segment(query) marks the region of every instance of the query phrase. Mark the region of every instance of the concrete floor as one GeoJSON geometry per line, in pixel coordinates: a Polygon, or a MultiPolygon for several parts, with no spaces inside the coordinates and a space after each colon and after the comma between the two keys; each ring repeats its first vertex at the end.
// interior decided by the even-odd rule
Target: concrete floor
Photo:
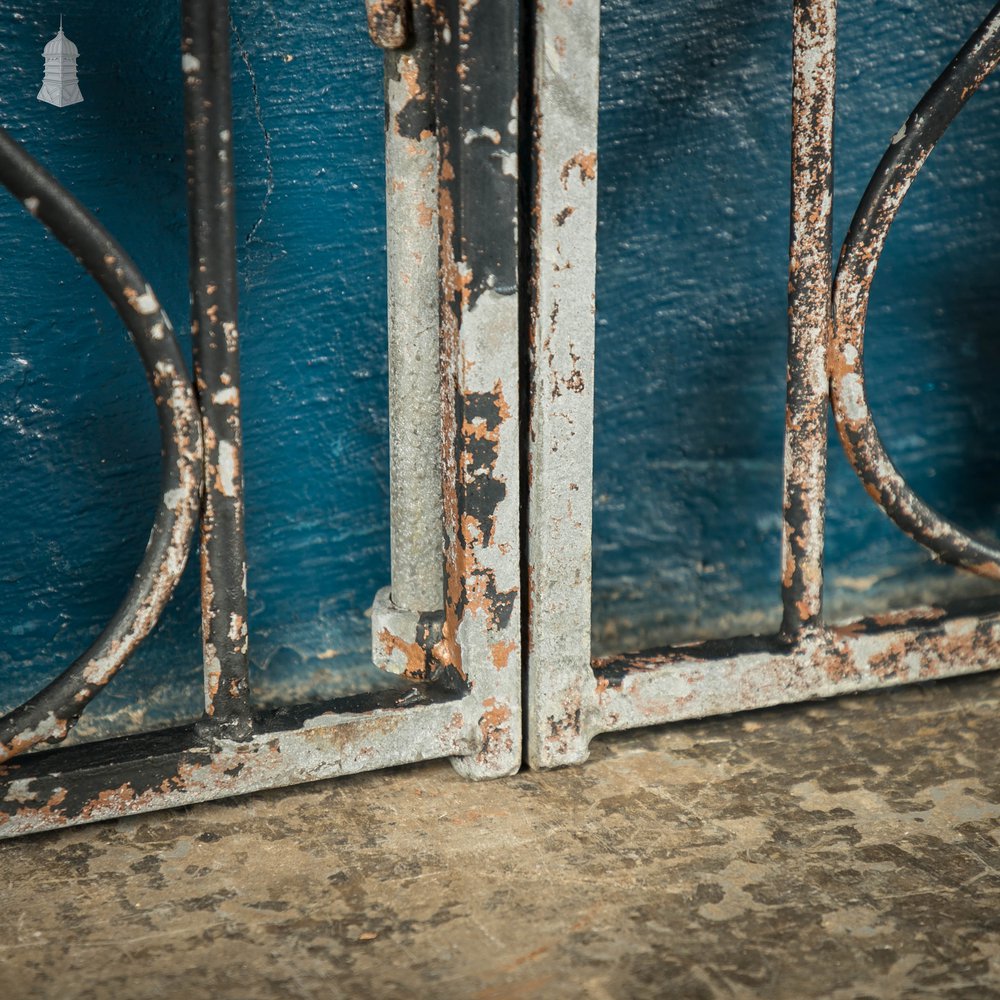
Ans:
{"type": "Polygon", "coordinates": [[[1000,997],[1000,678],[985,677],[677,726],[595,741],[591,761],[581,768],[468,784],[442,762],[40,836],[0,846],[0,900],[7,931],[0,947],[0,997],[125,998],[433,997],[438,998],[766,998],[1000,997]]]}

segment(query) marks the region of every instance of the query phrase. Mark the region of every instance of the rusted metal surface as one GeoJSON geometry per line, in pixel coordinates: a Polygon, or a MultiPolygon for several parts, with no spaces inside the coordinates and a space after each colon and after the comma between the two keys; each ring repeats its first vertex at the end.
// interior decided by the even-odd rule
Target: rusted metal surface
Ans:
{"type": "Polygon", "coordinates": [[[590,723],[596,733],[728,713],[908,683],[941,679],[993,669],[1000,661],[1000,615],[994,602],[989,612],[981,605],[966,609],[920,608],[866,619],[810,635],[790,650],[777,638],[756,636],[679,646],[663,651],[612,657],[595,663],[599,710],[590,723]]]}
{"type": "MultiPolygon", "coordinates": [[[[366,8],[369,34],[372,42],[379,47],[390,50],[398,49],[406,43],[409,32],[410,8],[411,0],[366,0],[366,8]]],[[[421,0],[417,0],[417,7],[421,6],[421,0]]]]}
{"type": "MultiPolygon", "coordinates": [[[[951,561],[991,576],[1000,575],[1000,559],[919,504],[884,455],[865,403],[861,350],[868,291],[889,226],[910,183],[948,123],[1000,58],[1000,4],[896,135],[856,215],[840,265],[831,324],[830,285],[835,6],[832,0],[794,0],[792,229],[783,573],[784,623],[779,635],[718,640],[589,661],[594,235],[596,218],[598,11],[596,0],[534,7],[443,0],[414,7],[414,36],[387,57],[391,355],[398,431],[407,393],[441,392],[419,415],[422,429],[392,451],[441,483],[422,492],[423,539],[393,563],[393,585],[377,594],[372,624],[376,661],[408,682],[395,691],[250,715],[245,683],[245,621],[226,620],[233,674],[209,671],[210,709],[231,727],[195,725],[95,744],[29,754],[0,766],[0,838],[445,755],[469,778],[509,775],[521,764],[521,603],[527,587],[529,761],[540,767],[583,760],[594,734],[986,670],[1000,661],[1000,614],[995,605],[918,609],[830,628],[822,623],[822,545],[827,371],[844,445],[874,497],[905,530],[951,561]],[[406,385],[407,364],[419,355],[420,388],[406,385]],[[443,527],[443,611],[439,611],[441,551],[431,536],[443,527]],[[439,431],[439,472],[425,449],[439,431]],[[531,220],[531,240],[519,245],[520,219],[531,220]],[[529,80],[533,103],[522,116],[520,100],[529,80]],[[524,454],[519,429],[523,406],[529,422],[524,454]],[[530,295],[520,295],[519,274],[531,274],[530,295]],[[529,48],[520,57],[522,14],[529,48]]],[[[111,238],[0,132],[2,180],[89,266],[131,329],[151,376],[164,432],[166,500],[133,591],[103,636],[102,660],[79,661],[43,694],[0,723],[6,755],[61,734],[152,625],[183,565],[190,541],[201,470],[199,421],[175,340],[151,290],[111,238]]],[[[217,581],[243,570],[239,489],[217,488],[239,477],[238,389],[225,4],[185,5],[185,67],[191,177],[199,389],[209,442],[206,486],[228,502],[208,512],[208,541],[220,545],[222,564],[209,553],[206,648],[246,590],[220,592],[217,581]],[[229,441],[236,465],[228,467],[220,443],[229,441]]],[[[405,475],[393,481],[394,510],[409,509],[405,475]]],[[[398,36],[379,26],[382,45],[398,36]]]]}
{"type": "Polygon", "coordinates": [[[0,762],[43,742],[57,742],[66,736],[92,698],[103,689],[155,625],[186,565],[197,516],[201,478],[201,439],[198,412],[186,366],[169,319],[137,266],[100,223],[0,128],[0,182],[71,251],[101,286],[129,331],[145,369],[159,419],[162,455],[162,492],[143,559],[120,606],[92,645],[67,669],[33,698],[0,719],[0,762]]]}
{"type": "Polygon", "coordinates": [[[950,123],[1000,59],[1000,5],[996,6],[923,98],[893,138],[862,199],[848,233],[837,272],[835,295],[835,333],[829,356],[833,409],[844,450],[869,494],[901,530],[946,561],[992,579],[1000,579],[1000,549],[974,539],[940,515],[913,493],[886,453],[870,412],[865,392],[863,344],[870,289],[890,227],[913,180],[950,123]]]}
{"type": "Polygon", "coordinates": [[[254,735],[246,740],[208,739],[197,725],[27,755],[0,768],[0,839],[242,794],[265,788],[284,786],[444,756],[470,754],[480,745],[480,727],[473,707],[456,700],[432,699],[412,688],[303,708],[274,710],[255,717],[254,735]]]}
{"type": "Polygon", "coordinates": [[[530,432],[526,444],[527,513],[525,530],[529,670],[525,695],[527,719],[527,759],[533,766],[548,767],[585,759],[588,741],[580,726],[581,715],[595,706],[590,666],[592,474],[594,383],[594,293],[596,257],[599,6],[595,1],[572,4],[535,3],[530,64],[533,77],[529,161],[533,173],[525,182],[532,195],[530,257],[530,314],[527,319],[530,432]]]}
{"type": "Polygon", "coordinates": [[[190,281],[196,390],[202,415],[204,448],[204,483],[200,546],[205,710],[215,728],[237,738],[250,732],[247,583],[244,519],[235,235],[235,194],[233,181],[230,58],[230,26],[227,0],[186,0],[182,5],[182,67],[184,74],[187,179],[190,235],[190,281]]]}
{"type": "Polygon", "coordinates": [[[794,0],[793,9],[792,171],[789,291],[789,321],[781,581],[783,609],[782,634],[791,639],[821,624],[822,607],[828,380],[826,372],[826,353],[832,327],[832,225],[834,104],[836,73],[836,0],[794,0]]]}
{"type": "Polygon", "coordinates": [[[387,264],[392,594],[397,607],[428,613],[443,608],[443,548],[441,506],[440,438],[441,431],[439,343],[437,177],[438,154],[433,99],[434,22],[428,6],[420,3],[413,12],[413,31],[405,48],[385,53],[387,264]]]}
{"type": "Polygon", "coordinates": [[[390,527],[391,587],[378,593],[372,608],[372,653],[374,665],[393,673],[402,673],[414,679],[428,680],[439,670],[431,650],[440,641],[444,599],[441,470],[441,410],[440,399],[437,188],[438,152],[433,96],[434,24],[432,9],[421,3],[413,10],[413,27],[404,47],[385,52],[385,134],[390,468],[390,527]]]}
{"type": "Polygon", "coordinates": [[[469,687],[480,708],[481,747],[476,755],[455,761],[459,772],[477,778],[513,773],[521,762],[521,678],[519,500],[518,109],[518,6],[513,4],[469,4],[460,0],[443,0],[437,5],[436,99],[439,152],[439,215],[441,263],[442,477],[446,572],[444,634],[435,655],[469,687]]]}

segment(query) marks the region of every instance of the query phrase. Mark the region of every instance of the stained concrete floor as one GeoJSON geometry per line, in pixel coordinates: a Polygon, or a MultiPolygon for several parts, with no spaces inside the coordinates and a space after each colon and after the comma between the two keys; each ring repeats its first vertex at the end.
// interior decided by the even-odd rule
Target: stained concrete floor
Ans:
{"type": "Polygon", "coordinates": [[[551,998],[766,998],[1000,997],[1000,678],[985,677],[683,725],[594,741],[591,762],[575,769],[470,785],[440,762],[45,835],[0,845],[0,883],[5,934],[0,946],[0,997],[119,998],[551,998]]]}

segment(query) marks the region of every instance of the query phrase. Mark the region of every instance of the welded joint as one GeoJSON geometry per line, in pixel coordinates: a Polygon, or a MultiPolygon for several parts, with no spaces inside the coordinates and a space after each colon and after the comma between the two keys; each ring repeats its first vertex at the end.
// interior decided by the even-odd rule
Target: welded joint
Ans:
{"type": "Polygon", "coordinates": [[[377,591],[372,610],[372,653],[374,665],[384,671],[417,682],[434,681],[442,671],[434,649],[442,642],[443,610],[424,612],[398,607],[393,603],[390,586],[377,591]]]}

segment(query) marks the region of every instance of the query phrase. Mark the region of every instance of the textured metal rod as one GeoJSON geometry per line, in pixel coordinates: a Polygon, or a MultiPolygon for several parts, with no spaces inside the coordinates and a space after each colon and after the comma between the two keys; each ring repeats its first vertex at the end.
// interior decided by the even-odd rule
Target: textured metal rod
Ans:
{"type": "Polygon", "coordinates": [[[832,326],[832,221],[834,112],[836,77],[836,0],[793,0],[792,180],[789,289],[789,317],[782,551],[783,636],[790,639],[821,625],[822,607],[828,387],[826,353],[832,326]]]}
{"type": "Polygon", "coordinates": [[[438,149],[433,102],[434,24],[431,10],[420,2],[413,9],[413,31],[406,46],[385,52],[386,133],[385,138],[387,243],[391,533],[391,600],[397,609],[428,613],[443,608],[443,551],[440,446],[441,424],[439,346],[437,173],[438,149]]]}
{"type": "MultiPolygon", "coordinates": [[[[384,46],[389,405],[390,462],[390,532],[391,582],[375,595],[372,611],[372,659],[378,668],[423,682],[436,678],[441,667],[432,651],[440,640],[444,601],[443,530],[441,474],[440,328],[438,282],[439,239],[437,197],[438,148],[434,99],[435,20],[433,6],[419,2],[412,10],[412,27],[401,38],[372,31],[373,40],[384,46]]],[[[375,11],[383,28],[388,7],[382,0],[368,0],[369,16],[375,11]]],[[[402,0],[393,8],[405,16],[398,24],[405,26],[411,21],[408,1],[402,0]]]]}
{"type": "Polygon", "coordinates": [[[121,605],[89,649],[35,697],[0,719],[0,762],[44,741],[58,741],[66,736],[89,702],[111,679],[154,626],[186,564],[196,521],[201,480],[201,445],[199,419],[194,394],[183,357],[169,321],[153,291],[130,257],[98,221],[3,130],[0,128],[0,182],[73,253],[102,288],[127,327],[147,373],[159,420],[162,458],[162,494],[144,556],[121,605]]]}
{"type": "Polygon", "coordinates": [[[245,736],[251,729],[248,650],[245,548],[235,245],[235,205],[232,160],[230,28],[227,0],[182,0],[182,67],[185,78],[186,157],[190,227],[189,259],[196,388],[202,412],[205,468],[201,537],[202,627],[206,712],[218,729],[232,736],[245,736]]]}
{"type": "Polygon", "coordinates": [[[843,248],[835,282],[835,328],[828,359],[834,416],[846,455],[871,496],[900,529],[946,562],[1000,581],[1000,548],[975,540],[922,501],[907,484],[886,453],[870,411],[865,391],[863,345],[870,289],[892,223],[915,177],[945,130],[1000,59],[1000,7],[998,3],[929,90],[894,136],[858,206],[843,248]]]}

